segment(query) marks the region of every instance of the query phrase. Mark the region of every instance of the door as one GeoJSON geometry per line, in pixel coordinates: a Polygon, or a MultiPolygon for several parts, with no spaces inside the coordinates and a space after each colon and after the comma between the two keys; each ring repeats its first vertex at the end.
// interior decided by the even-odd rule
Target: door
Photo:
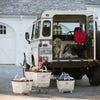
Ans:
{"type": "Polygon", "coordinates": [[[95,47],[94,43],[95,41],[95,37],[93,36],[95,36],[94,23],[94,17],[95,16],[91,15],[89,16],[88,17],[88,39],[87,44],[88,42],[87,54],[89,55],[87,55],[89,59],[95,59],[95,47]]]}
{"type": "Polygon", "coordinates": [[[0,24],[0,64],[15,64],[15,36],[16,38],[15,33],[13,30],[13,29],[8,26],[0,24]]]}

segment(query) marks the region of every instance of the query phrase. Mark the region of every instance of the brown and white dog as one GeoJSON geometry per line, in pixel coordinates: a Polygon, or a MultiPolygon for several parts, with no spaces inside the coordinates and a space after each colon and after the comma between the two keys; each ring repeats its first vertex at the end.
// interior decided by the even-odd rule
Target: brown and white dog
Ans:
{"type": "Polygon", "coordinates": [[[55,40],[54,38],[53,45],[53,49],[55,57],[56,58],[62,58],[62,51],[61,46],[62,42],[60,38],[56,38],[55,40]]]}
{"type": "Polygon", "coordinates": [[[64,53],[63,57],[66,58],[72,58],[72,54],[71,45],[69,44],[67,44],[64,49],[64,53]]]}

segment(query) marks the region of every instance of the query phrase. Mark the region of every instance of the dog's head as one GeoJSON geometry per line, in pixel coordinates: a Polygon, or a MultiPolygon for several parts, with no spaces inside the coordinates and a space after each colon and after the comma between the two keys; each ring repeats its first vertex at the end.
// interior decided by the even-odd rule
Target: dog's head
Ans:
{"type": "Polygon", "coordinates": [[[65,50],[66,53],[71,53],[71,48],[69,47],[68,46],[65,50]]]}
{"type": "Polygon", "coordinates": [[[55,40],[54,38],[53,45],[55,47],[61,47],[61,39],[57,38],[55,40]]]}
{"type": "Polygon", "coordinates": [[[71,53],[72,52],[71,47],[72,49],[71,44],[67,44],[64,49],[65,53],[71,53]]]}

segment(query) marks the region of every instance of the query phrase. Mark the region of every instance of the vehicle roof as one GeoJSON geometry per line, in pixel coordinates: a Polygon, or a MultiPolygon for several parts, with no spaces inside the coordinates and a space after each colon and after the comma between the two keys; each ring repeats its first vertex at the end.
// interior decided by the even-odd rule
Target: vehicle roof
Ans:
{"type": "Polygon", "coordinates": [[[88,11],[86,10],[82,11],[84,10],[80,11],[82,10],[78,11],[70,11],[72,10],[64,11],[56,11],[52,10],[50,11],[46,11],[42,13],[41,18],[52,18],[56,15],[86,15],[87,16],[95,14],[93,13],[95,12],[88,11]],[[46,17],[46,15],[47,15],[47,16],[46,17]],[[48,17],[48,15],[49,15],[49,16],[48,17]]]}

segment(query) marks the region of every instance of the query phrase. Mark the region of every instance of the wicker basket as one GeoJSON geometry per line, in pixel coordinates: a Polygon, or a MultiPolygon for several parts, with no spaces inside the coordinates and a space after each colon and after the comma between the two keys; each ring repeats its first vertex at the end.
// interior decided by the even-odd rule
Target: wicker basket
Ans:
{"type": "Polygon", "coordinates": [[[27,79],[31,80],[35,80],[33,82],[33,86],[36,87],[49,87],[50,83],[51,73],[51,71],[43,70],[44,71],[39,72],[41,71],[26,71],[25,73],[25,77],[26,75],[27,79]]]}
{"type": "Polygon", "coordinates": [[[33,80],[21,81],[23,80],[11,80],[12,84],[13,92],[15,94],[26,94],[30,92],[32,87],[33,80]]]}
{"type": "Polygon", "coordinates": [[[66,80],[61,80],[57,79],[57,87],[60,93],[68,92],[72,93],[73,89],[74,91],[74,86],[75,80],[74,79],[66,80]]]}

